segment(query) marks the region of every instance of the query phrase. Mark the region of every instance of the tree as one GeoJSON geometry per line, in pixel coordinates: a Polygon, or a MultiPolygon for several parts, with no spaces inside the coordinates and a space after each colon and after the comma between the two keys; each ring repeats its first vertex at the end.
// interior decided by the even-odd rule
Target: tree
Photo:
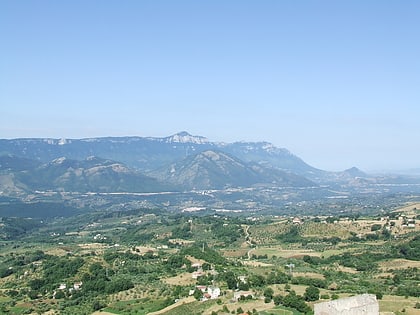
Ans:
{"type": "Polygon", "coordinates": [[[194,293],[193,294],[193,295],[196,300],[200,300],[202,297],[203,296],[201,291],[199,289],[195,289],[194,293]]]}
{"type": "Polygon", "coordinates": [[[276,305],[280,305],[282,303],[283,299],[284,298],[280,295],[275,295],[273,298],[274,304],[276,305]]]}
{"type": "Polygon", "coordinates": [[[315,301],[319,300],[320,290],[314,286],[312,285],[308,287],[307,287],[305,291],[304,296],[305,301],[315,301]]]}
{"type": "Polygon", "coordinates": [[[271,302],[272,297],[273,299],[274,292],[272,288],[271,287],[267,287],[264,291],[263,293],[264,297],[268,298],[271,302]]]}
{"type": "Polygon", "coordinates": [[[237,280],[233,272],[229,271],[225,273],[224,277],[226,281],[227,285],[229,289],[236,289],[237,284],[237,280]]]}
{"type": "Polygon", "coordinates": [[[307,305],[302,297],[297,295],[294,291],[291,291],[290,293],[283,298],[283,302],[282,303],[284,306],[294,308],[299,311],[304,313],[309,312],[311,311],[310,307],[307,305]]]}
{"type": "Polygon", "coordinates": [[[240,290],[245,291],[249,290],[249,284],[246,282],[239,281],[238,288],[240,290]]]}
{"type": "Polygon", "coordinates": [[[253,275],[249,277],[249,282],[251,286],[256,287],[260,287],[264,286],[266,282],[265,278],[261,275],[253,275]]]}
{"type": "Polygon", "coordinates": [[[373,224],[371,227],[371,231],[379,231],[382,227],[382,225],[380,224],[373,224]]]}
{"type": "Polygon", "coordinates": [[[96,299],[93,303],[92,307],[94,311],[98,311],[104,307],[106,306],[104,304],[97,300],[96,299]]]}
{"type": "Polygon", "coordinates": [[[57,291],[55,295],[55,299],[61,299],[65,298],[65,295],[63,291],[62,290],[58,290],[60,291],[57,291]]]}

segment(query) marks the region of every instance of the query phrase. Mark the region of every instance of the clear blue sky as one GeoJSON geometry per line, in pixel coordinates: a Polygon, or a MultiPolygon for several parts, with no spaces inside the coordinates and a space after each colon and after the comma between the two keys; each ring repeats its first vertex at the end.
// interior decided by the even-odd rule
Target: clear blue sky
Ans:
{"type": "Polygon", "coordinates": [[[196,135],[203,135],[214,141],[265,140],[291,151],[313,166],[329,170],[341,170],[355,165],[365,170],[411,168],[420,166],[420,1],[355,0],[351,1],[245,1],[208,0],[92,1],[27,1],[1,0],[0,8],[0,138],[35,137],[71,138],[132,135],[145,136],[165,136],[184,130],[196,135]]]}

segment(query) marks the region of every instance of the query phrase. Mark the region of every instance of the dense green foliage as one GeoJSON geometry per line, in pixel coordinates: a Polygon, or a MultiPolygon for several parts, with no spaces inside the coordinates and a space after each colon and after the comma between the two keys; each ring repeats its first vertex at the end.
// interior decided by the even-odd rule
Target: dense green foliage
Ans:
{"type": "MultiPolygon", "coordinates": [[[[246,303],[263,301],[293,310],[295,314],[310,313],[309,303],[321,298],[332,299],[351,294],[371,293],[380,298],[390,295],[412,298],[419,297],[420,271],[414,267],[396,268],[391,262],[403,259],[420,260],[420,237],[409,230],[395,238],[384,234],[384,226],[370,228],[380,221],[371,219],[365,234],[360,238],[355,232],[335,235],[329,231],[339,231],[338,227],[316,220],[298,225],[291,224],[290,219],[279,221],[271,217],[254,220],[233,217],[166,214],[153,210],[139,210],[88,213],[78,217],[57,220],[52,224],[33,220],[3,219],[4,226],[14,225],[22,236],[22,242],[11,240],[1,242],[0,269],[3,284],[0,296],[0,312],[23,313],[17,309],[41,313],[53,308],[63,314],[90,314],[94,311],[102,309],[121,314],[143,314],[160,309],[188,296],[191,289],[197,301],[176,307],[171,314],[177,314],[186,309],[196,315],[213,303],[220,303],[220,310],[229,305],[234,290],[251,291],[252,295],[240,297],[234,309],[230,308],[229,313],[242,307],[246,311],[246,303]],[[201,301],[203,294],[195,285],[218,286],[223,294],[217,301],[201,301]],[[200,270],[201,276],[193,280],[191,273],[200,270]],[[318,229],[328,232],[317,238],[318,229]],[[264,237],[270,238],[269,246],[265,245],[264,237]],[[201,267],[191,265],[200,260],[201,267]],[[83,284],[75,290],[75,283],[83,284]],[[294,290],[305,293],[297,295],[294,290]],[[32,223],[40,225],[31,228],[32,223]]],[[[342,219],[338,216],[333,222],[342,219]]]]}
{"type": "Polygon", "coordinates": [[[40,220],[33,219],[27,218],[4,217],[0,219],[0,239],[7,240],[13,240],[28,234],[37,229],[38,229],[44,225],[40,220]]]}
{"type": "Polygon", "coordinates": [[[411,240],[399,246],[398,250],[399,252],[404,258],[414,260],[420,260],[420,236],[418,235],[411,240]]]}
{"type": "Polygon", "coordinates": [[[190,246],[188,247],[184,247],[180,252],[181,255],[189,255],[198,259],[202,259],[211,264],[221,265],[222,264],[226,264],[227,262],[225,258],[219,253],[215,250],[210,248],[205,244],[203,246],[195,245],[190,246]]]}

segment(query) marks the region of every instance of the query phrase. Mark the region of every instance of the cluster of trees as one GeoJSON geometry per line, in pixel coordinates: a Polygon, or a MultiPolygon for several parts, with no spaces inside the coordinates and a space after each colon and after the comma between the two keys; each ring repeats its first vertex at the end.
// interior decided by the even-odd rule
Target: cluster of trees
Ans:
{"type": "MultiPolygon", "coordinates": [[[[295,291],[291,290],[286,296],[278,295],[273,296],[272,298],[275,305],[281,305],[295,309],[302,313],[307,314],[305,313],[311,314],[312,311],[310,307],[306,304],[305,300],[310,301],[318,300],[319,298],[319,291],[318,294],[318,298],[314,299],[316,294],[314,293],[310,293],[308,294],[313,294],[313,296],[309,295],[309,297],[313,299],[312,300],[308,300],[307,298],[307,294],[308,288],[305,293],[305,297],[303,296],[297,295],[295,291]]],[[[312,289],[308,290],[312,292],[312,289]]],[[[267,298],[266,296],[266,300],[267,302],[267,298]]]]}
{"type": "Polygon", "coordinates": [[[172,223],[175,227],[171,230],[172,238],[189,239],[196,239],[197,233],[197,227],[199,227],[198,234],[204,230],[211,231],[209,235],[210,239],[217,239],[218,243],[222,242],[226,244],[231,244],[243,237],[244,233],[241,225],[244,221],[238,218],[229,218],[229,220],[225,220],[225,218],[217,218],[211,217],[211,220],[207,217],[193,217],[189,220],[193,220],[194,224],[192,225],[190,221],[185,221],[185,218],[177,218],[172,223]]]}
{"type": "Polygon", "coordinates": [[[330,257],[329,262],[337,262],[343,266],[348,267],[354,268],[358,271],[375,271],[378,267],[378,258],[382,258],[382,254],[369,253],[367,252],[359,254],[354,254],[347,252],[343,253],[343,254],[330,257]]]}
{"type": "Polygon", "coordinates": [[[243,229],[237,224],[231,223],[227,224],[227,225],[220,220],[215,223],[211,225],[211,230],[214,237],[223,242],[227,244],[230,244],[236,241],[243,236],[243,229]]]}
{"type": "MultiPolygon", "coordinates": [[[[28,218],[2,217],[4,218],[0,218],[1,225],[0,232],[0,240],[14,240],[19,238],[43,226],[44,225],[41,220],[39,220],[28,218]]],[[[16,211],[15,209],[12,211],[16,211]]]]}
{"type": "Polygon", "coordinates": [[[89,272],[82,274],[83,288],[84,293],[99,294],[103,293],[110,294],[122,291],[127,290],[134,287],[133,282],[129,278],[125,277],[108,277],[106,268],[101,265],[103,264],[95,263],[89,267],[89,272]]]}
{"type": "Polygon", "coordinates": [[[288,230],[284,233],[280,234],[276,237],[279,241],[281,241],[285,243],[300,243],[305,240],[303,238],[301,235],[299,227],[296,225],[291,225],[288,230]]]}
{"type": "Polygon", "coordinates": [[[407,259],[414,260],[420,260],[420,235],[416,235],[414,238],[409,241],[405,243],[400,245],[397,249],[399,254],[403,257],[407,259]]]}
{"type": "Polygon", "coordinates": [[[219,265],[223,265],[227,264],[227,260],[220,253],[204,244],[201,246],[194,244],[194,245],[181,249],[180,254],[184,256],[187,255],[194,257],[198,259],[202,259],[211,264],[219,265]]]}

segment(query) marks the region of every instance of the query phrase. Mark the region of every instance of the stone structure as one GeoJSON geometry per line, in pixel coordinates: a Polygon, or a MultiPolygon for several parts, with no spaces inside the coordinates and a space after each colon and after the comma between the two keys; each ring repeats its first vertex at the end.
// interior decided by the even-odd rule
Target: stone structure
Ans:
{"type": "Polygon", "coordinates": [[[362,295],[354,296],[330,301],[316,304],[314,306],[314,314],[317,315],[379,315],[379,305],[375,295],[369,294],[364,294],[362,295]]]}

